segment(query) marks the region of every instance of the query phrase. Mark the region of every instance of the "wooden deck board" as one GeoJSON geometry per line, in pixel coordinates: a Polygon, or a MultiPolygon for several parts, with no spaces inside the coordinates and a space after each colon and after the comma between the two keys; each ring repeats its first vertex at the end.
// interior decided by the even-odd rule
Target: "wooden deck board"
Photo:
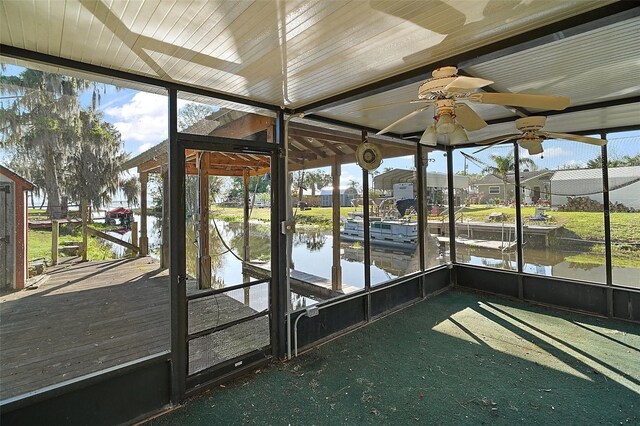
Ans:
{"type": "MultiPolygon", "coordinates": [[[[4,399],[170,349],[170,292],[168,271],[158,269],[158,264],[150,258],[78,263],[78,258],[63,258],[60,264],[47,270],[49,278],[40,288],[7,294],[0,296],[0,399],[4,399]]],[[[236,354],[241,354],[269,343],[268,320],[266,329],[250,322],[230,328],[226,333],[206,339],[197,339],[191,342],[190,370],[197,371],[236,354]]],[[[223,294],[211,299],[207,298],[189,307],[190,330],[200,330],[254,314],[255,310],[228,296],[223,294]]]]}

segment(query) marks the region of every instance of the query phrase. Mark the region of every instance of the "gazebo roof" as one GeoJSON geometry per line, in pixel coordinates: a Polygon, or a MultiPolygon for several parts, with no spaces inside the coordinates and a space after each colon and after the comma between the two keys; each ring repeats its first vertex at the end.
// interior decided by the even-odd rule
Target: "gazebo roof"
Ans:
{"type": "MultiPolygon", "coordinates": [[[[290,171],[330,166],[336,162],[340,164],[355,163],[355,152],[357,147],[363,140],[360,132],[325,125],[319,126],[313,121],[299,119],[290,122],[288,131],[289,167],[290,171]]],[[[273,118],[256,114],[224,109],[220,110],[188,128],[184,133],[240,139],[261,139],[272,140],[272,130],[275,122],[273,118]]],[[[209,175],[241,176],[248,169],[251,175],[269,173],[268,158],[253,154],[215,151],[208,153],[210,166],[209,175]]],[[[168,141],[166,140],[122,164],[125,170],[136,168],[139,173],[160,173],[168,161],[168,141]]],[[[399,142],[387,137],[369,136],[368,141],[381,145],[384,157],[388,158],[415,154],[415,142],[399,142]]],[[[186,174],[196,174],[196,151],[186,150],[186,174]]]]}

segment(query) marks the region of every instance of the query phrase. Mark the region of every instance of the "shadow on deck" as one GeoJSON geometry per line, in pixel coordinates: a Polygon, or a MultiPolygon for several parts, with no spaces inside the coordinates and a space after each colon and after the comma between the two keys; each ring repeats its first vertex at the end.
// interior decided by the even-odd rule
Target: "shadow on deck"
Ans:
{"type": "MultiPolygon", "coordinates": [[[[160,269],[157,262],[148,257],[110,261],[79,262],[77,258],[64,258],[63,262],[47,271],[48,278],[36,289],[19,291],[0,297],[0,384],[0,399],[2,400],[151,355],[170,350],[170,282],[168,271],[160,269]]],[[[238,355],[269,344],[268,322],[260,318],[189,342],[189,371],[196,372],[238,355]]],[[[254,298],[245,304],[240,296],[221,294],[197,300],[189,306],[189,332],[193,333],[256,313],[254,298]]]]}

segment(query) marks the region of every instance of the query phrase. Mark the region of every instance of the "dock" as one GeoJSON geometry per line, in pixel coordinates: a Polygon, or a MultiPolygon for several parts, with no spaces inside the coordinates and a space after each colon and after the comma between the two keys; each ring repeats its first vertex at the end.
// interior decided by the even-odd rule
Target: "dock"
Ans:
{"type": "MultiPolygon", "coordinates": [[[[497,242],[499,243],[503,240],[502,235],[504,232],[504,240],[515,239],[515,234],[516,228],[515,223],[507,222],[488,222],[467,221],[463,222],[456,222],[456,235],[466,235],[467,241],[472,240],[481,240],[490,241],[501,240],[497,242]]],[[[549,247],[550,237],[555,236],[557,232],[563,228],[563,225],[529,224],[523,225],[523,238],[526,239],[532,237],[544,238],[544,247],[549,247]]],[[[440,236],[445,237],[449,235],[449,230],[448,221],[429,221],[427,224],[428,232],[440,236]]]]}
{"type": "MultiPolygon", "coordinates": [[[[512,251],[516,249],[517,245],[517,241],[504,241],[506,242],[491,240],[484,240],[461,238],[456,238],[455,240],[456,244],[462,245],[470,247],[497,250],[504,251],[512,251]]],[[[443,244],[445,245],[450,243],[450,237],[437,237],[438,244],[443,244]]]]}
{"type": "MultiPolygon", "coordinates": [[[[350,285],[343,284],[341,290],[333,290],[331,280],[293,269],[290,273],[291,290],[299,295],[320,299],[326,299],[350,293],[360,289],[350,285]]],[[[271,277],[270,263],[253,261],[255,262],[243,262],[243,273],[260,279],[271,277]]]]}
{"type": "MultiPolygon", "coordinates": [[[[148,257],[101,261],[80,262],[78,257],[61,258],[58,265],[47,269],[47,278],[39,281],[39,287],[0,295],[0,360],[0,401],[5,399],[44,387],[53,385],[170,349],[170,278],[166,269],[160,269],[158,262],[148,257]]],[[[189,344],[189,373],[193,373],[244,353],[270,345],[268,317],[261,317],[213,334],[192,340],[189,344]]],[[[255,314],[256,310],[224,293],[190,302],[188,309],[190,334],[240,318],[255,314]]],[[[188,295],[194,290],[187,288],[188,295]]]]}

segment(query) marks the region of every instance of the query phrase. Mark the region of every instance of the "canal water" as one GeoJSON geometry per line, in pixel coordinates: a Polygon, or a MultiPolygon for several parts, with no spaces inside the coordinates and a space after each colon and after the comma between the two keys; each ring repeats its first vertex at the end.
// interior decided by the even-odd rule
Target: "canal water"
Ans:
{"type": "MultiPolygon", "coordinates": [[[[212,284],[216,289],[243,283],[242,263],[234,254],[242,253],[243,235],[242,223],[231,223],[217,220],[211,223],[210,251],[212,258],[212,284]]],[[[568,258],[578,253],[574,251],[565,251],[524,247],[524,269],[526,273],[603,283],[606,279],[604,264],[588,264],[571,262],[568,258]]],[[[331,278],[332,249],[333,241],[330,233],[315,231],[300,231],[293,237],[292,260],[295,269],[310,274],[327,279],[331,278]]],[[[416,271],[420,268],[417,254],[383,250],[372,247],[371,283],[375,285],[416,271]]],[[[481,266],[512,270],[517,268],[516,253],[462,246],[457,246],[457,262],[481,266]]],[[[341,264],[344,284],[358,288],[364,288],[364,251],[361,244],[342,242],[341,247],[341,264]]],[[[270,261],[271,236],[269,223],[250,223],[251,260],[270,261]]],[[[614,284],[640,288],[640,268],[619,268],[613,267],[614,284]]],[[[150,256],[159,258],[161,237],[159,217],[148,216],[148,231],[150,256]]],[[[187,225],[187,273],[195,275],[197,256],[197,246],[194,227],[187,225]]],[[[267,285],[259,285],[251,289],[257,305],[263,305],[268,300],[267,285]]],[[[449,254],[433,252],[428,257],[429,267],[444,263],[449,254]]],[[[296,308],[316,303],[314,299],[292,294],[292,302],[296,308]]],[[[114,245],[113,249],[116,256],[124,256],[124,248],[114,245]]],[[[127,241],[131,240],[131,232],[120,235],[116,233],[111,234],[127,241]]],[[[139,216],[134,219],[139,222],[139,216]]]]}

